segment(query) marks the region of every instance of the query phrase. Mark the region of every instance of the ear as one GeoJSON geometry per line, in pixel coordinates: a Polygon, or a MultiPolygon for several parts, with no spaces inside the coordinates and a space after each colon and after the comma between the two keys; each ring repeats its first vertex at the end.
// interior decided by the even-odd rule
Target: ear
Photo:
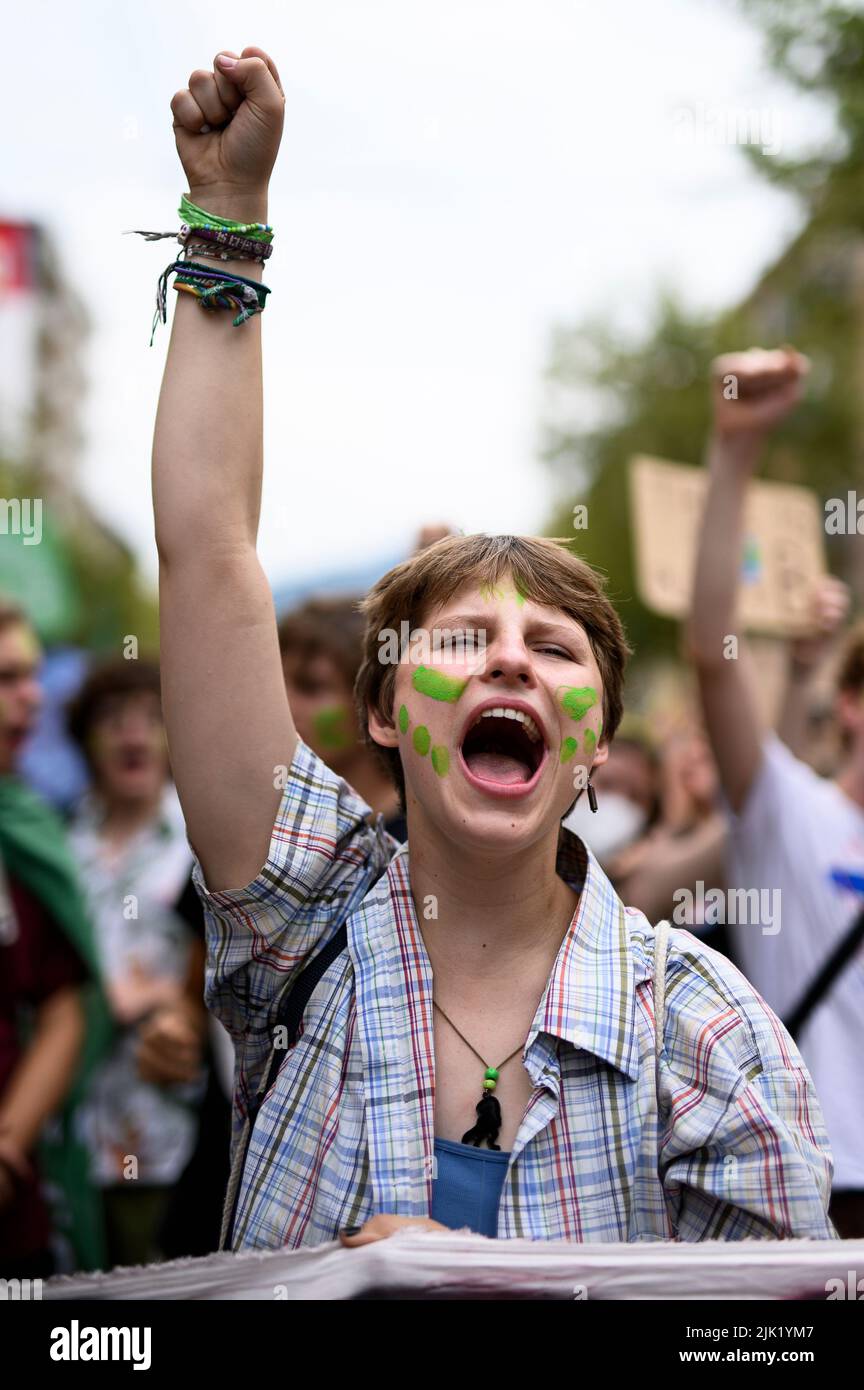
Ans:
{"type": "Polygon", "coordinates": [[[591,771],[602,765],[608,760],[610,748],[609,743],[605,738],[601,738],[597,746],[592,762],[591,771]]]}
{"type": "Polygon", "coordinates": [[[398,732],[393,721],[385,719],[378,708],[370,702],[367,706],[368,725],[370,734],[375,743],[388,748],[397,748],[399,740],[398,732]]]}

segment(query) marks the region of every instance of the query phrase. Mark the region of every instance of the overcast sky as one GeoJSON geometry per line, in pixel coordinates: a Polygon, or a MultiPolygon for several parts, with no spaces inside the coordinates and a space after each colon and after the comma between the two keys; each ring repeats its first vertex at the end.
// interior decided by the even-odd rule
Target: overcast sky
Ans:
{"type": "Polygon", "coordinates": [[[82,485],[99,513],[131,543],[149,575],[155,572],[148,476],[153,423],[169,329],[161,326],[148,347],[156,281],[177,244],[120,236],[125,227],[171,228],[184,184],[171,127],[170,99],[196,67],[211,66],[218,49],[258,44],[275,57],[287,95],[285,135],[270,194],[276,248],[265,278],[272,289],[264,321],[266,486],[259,548],[272,581],[398,551],[423,522],[446,519],[467,530],[540,530],[551,501],[550,482],[538,459],[543,401],[542,375],[551,324],[601,312],[617,323],[641,323],[661,284],[675,285],[692,306],[720,307],[743,292],[799,225],[796,206],[752,176],[734,141],[748,111],[764,143],[789,154],[826,121],[764,72],[759,38],[728,0],[423,0],[304,0],[246,4],[77,0],[72,6],[29,0],[4,20],[5,110],[0,215],[44,220],[59,241],[64,266],[90,299],[95,332],[84,350],[90,381],[82,485]]]}

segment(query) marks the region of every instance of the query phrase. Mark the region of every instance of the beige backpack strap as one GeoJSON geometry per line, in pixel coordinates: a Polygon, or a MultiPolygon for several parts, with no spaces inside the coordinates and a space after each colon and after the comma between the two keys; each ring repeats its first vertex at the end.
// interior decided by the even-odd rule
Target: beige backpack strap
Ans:
{"type": "MultiPolygon", "coordinates": [[[[655,1090],[658,1120],[658,1137],[661,1132],[662,1120],[662,1111],[660,1095],[660,1066],[665,1037],[666,1001],[666,969],[667,965],[669,922],[665,920],[657,924],[655,930],[654,955],[654,977],[653,988],[655,1031],[655,1090]]],[[[662,1177],[658,1171],[667,1211],[673,1232],[673,1238],[678,1238],[676,1215],[672,1207],[662,1177]]]]}

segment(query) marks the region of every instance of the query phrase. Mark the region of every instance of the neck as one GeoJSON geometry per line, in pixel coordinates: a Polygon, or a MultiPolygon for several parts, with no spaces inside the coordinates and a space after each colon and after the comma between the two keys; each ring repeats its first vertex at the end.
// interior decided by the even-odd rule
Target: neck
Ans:
{"type": "Polygon", "coordinates": [[[424,829],[424,834],[409,834],[411,887],[418,919],[434,966],[436,956],[452,970],[474,972],[481,963],[487,975],[500,969],[510,973],[519,960],[553,957],[567,931],[579,901],[578,896],[556,873],[558,825],[547,839],[513,851],[492,854],[469,850],[424,829]]]}
{"type": "Polygon", "coordinates": [[[161,801],[162,794],[161,790],[149,798],[138,800],[114,800],[100,796],[102,812],[101,832],[104,838],[115,843],[126,841],[157,816],[161,801]]]}

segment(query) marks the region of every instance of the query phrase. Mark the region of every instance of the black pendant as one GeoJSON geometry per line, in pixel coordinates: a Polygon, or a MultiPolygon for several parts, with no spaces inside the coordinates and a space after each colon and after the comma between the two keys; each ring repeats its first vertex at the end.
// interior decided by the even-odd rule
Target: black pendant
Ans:
{"type": "Polygon", "coordinates": [[[497,1099],[488,1091],[484,1091],[482,1098],[476,1107],[477,1124],[463,1135],[461,1143],[472,1144],[476,1147],[481,1147],[484,1140],[488,1140],[489,1149],[500,1150],[500,1146],[496,1142],[502,1123],[501,1107],[497,1099]]]}

